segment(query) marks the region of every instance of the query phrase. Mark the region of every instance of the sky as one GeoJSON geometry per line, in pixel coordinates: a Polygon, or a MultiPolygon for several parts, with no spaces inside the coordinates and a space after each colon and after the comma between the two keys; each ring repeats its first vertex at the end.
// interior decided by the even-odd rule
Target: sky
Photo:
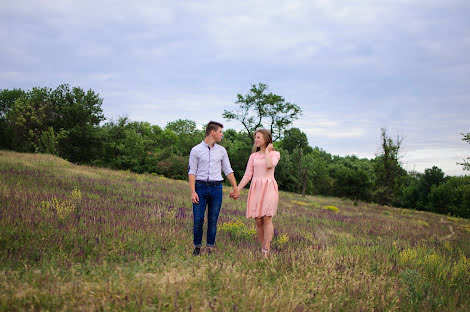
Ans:
{"type": "Polygon", "coordinates": [[[270,91],[301,107],[303,114],[293,125],[306,133],[311,146],[317,146],[334,155],[355,155],[373,159],[380,151],[380,128],[386,128],[391,137],[402,136],[402,164],[407,169],[421,172],[436,165],[449,175],[467,174],[458,163],[470,155],[470,145],[462,140],[462,133],[470,130],[470,1],[405,0],[211,1],[106,1],[73,0],[51,1],[1,0],[0,5],[0,89],[44,87],[54,88],[63,83],[96,91],[103,100],[102,109],[108,121],[122,116],[163,126],[178,119],[191,119],[201,126],[213,119],[225,123],[225,128],[243,129],[237,121],[228,122],[221,117],[224,110],[235,110],[236,94],[247,94],[252,84],[267,83],[270,91]]]}

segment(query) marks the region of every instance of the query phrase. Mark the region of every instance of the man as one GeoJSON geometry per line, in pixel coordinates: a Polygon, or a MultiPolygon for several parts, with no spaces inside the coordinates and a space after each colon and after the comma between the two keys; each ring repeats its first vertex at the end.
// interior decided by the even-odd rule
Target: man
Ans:
{"type": "Polygon", "coordinates": [[[193,205],[193,216],[194,220],[193,231],[194,255],[199,255],[201,251],[204,217],[206,206],[208,207],[207,249],[210,254],[214,246],[217,229],[217,222],[222,202],[222,184],[223,180],[221,172],[223,170],[233,188],[231,195],[234,199],[239,198],[239,193],[236,181],[225,148],[215,143],[222,141],[223,135],[223,124],[211,120],[206,127],[206,138],[199,144],[192,148],[189,159],[189,170],[188,175],[191,192],[191,197],[193,205]]]}

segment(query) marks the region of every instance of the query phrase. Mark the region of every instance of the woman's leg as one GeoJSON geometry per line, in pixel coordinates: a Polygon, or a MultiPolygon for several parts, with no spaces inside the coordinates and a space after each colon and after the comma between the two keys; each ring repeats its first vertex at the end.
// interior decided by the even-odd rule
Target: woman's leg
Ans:
{"type": "Polygon", "coordinates": [[[273,231],[272,216],[265,216],[261,218],[263,219],[263,220],[264,240],[264,244],[263,248],[267,250],[269,253],[270,249],[270,244],[273,237],[273,231]]]}
{"type": "Polygon", "coordinates": [[[260,218],[255,218],[256,223],[256,227],[258,239],[262,248],[264,248],[264,232],[263,221],[262,217],[258,217],[260,218]]]}

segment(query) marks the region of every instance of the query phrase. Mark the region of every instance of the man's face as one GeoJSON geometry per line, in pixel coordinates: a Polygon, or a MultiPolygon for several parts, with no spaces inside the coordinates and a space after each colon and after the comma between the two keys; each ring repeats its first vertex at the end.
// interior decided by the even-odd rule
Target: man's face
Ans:
{"type": "Polygon", "coordinates": [[[215,131],[214,129],[212,132],[212,134],[216,142],[220,142],[222,140],[223,136],[223,128],[220,128],[219,126],[218,130],[215,131]]]}

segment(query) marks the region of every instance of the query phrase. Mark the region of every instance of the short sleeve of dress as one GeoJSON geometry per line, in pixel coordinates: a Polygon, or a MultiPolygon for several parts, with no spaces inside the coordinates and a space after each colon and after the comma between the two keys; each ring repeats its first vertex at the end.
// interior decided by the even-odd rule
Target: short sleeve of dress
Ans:
{"type": "Polygon", "coordinates": [[[278,163],[280,159],[280,153],[277,151],[273,151],[270,156],[271,156],[273,167],[275,167],[278,163]]]}

